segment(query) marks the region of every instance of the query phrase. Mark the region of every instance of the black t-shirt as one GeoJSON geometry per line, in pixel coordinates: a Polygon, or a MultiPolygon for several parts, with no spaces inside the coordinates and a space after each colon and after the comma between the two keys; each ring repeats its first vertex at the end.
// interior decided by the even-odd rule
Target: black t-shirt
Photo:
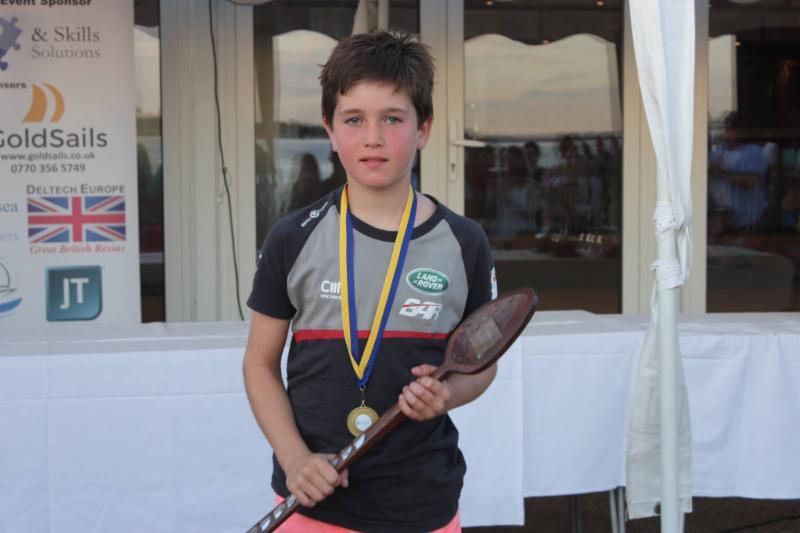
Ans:
{"type": "MultiPolygon", "coordinates": [[[[248,306],[263,314],[292,321],[292,338],[287,364],[288,394],[299,431],[311,451],[334,454],[353,440],[345,424],[349,412],[360,404],[361,395],[342,335],[338,252],[340,187],[309,206],[283,217],[269,233],[261,253],[248,306]]],[[[397,290],[366,392],[366,404],[381,414],[395,403],[403,386],[414,379],[409,369],[422,363],[440,365],[449,333],[470,313],[496,295],[491,251],[483,229],[476,223],[457,215],[433,199],[437,206],[433,215],[413,231],[397,290]]],[[[427,531],[445,526],[455,516],[466,466],[458,445],[458,432],[448,415],[424,422],[406,421],[349,468],[349,488],[339,490],[312,508],[300,508],[302,515],[360,531],[402,532],[427,531]]],[[[354,217],[355,291],[360,347],[363,351],[381,291],[396,233],[377,229],[354,217]]],[[[282,497],[288,496],[285,474],[275,459],[272,486],[282,497]]]]}

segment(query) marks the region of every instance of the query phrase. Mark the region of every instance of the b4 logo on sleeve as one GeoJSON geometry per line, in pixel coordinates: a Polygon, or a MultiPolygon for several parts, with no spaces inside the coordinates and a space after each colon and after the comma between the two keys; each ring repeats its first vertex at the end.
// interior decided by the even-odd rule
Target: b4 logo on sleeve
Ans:
{"type": "Polygon", "coordinates": [[[414,298],[408,298],[402,307],[399,314],[403,316],[414,318],[420,318],[424,320],[435,320],[438,316],[442,306],[440,303],[430,302],[423,302],[414,298]]]}

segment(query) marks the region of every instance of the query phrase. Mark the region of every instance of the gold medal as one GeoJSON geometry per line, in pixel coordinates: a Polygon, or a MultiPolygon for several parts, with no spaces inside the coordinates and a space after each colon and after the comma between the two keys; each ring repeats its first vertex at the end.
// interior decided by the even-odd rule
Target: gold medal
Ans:
{"type": "Polygon", "coordinates": [[[369,407],[362,401],[362,404],[349,412],[347,419],[347,425],[348,429],[355,438],[359,436],[378,420],[378,415],[376,411],[369,407]]]}

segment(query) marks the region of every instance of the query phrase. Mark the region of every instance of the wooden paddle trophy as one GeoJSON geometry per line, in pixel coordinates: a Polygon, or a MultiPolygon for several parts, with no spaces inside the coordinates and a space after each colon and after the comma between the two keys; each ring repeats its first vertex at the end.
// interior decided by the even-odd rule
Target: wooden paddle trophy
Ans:
{"type": "MultiPolygon", "coordinates": [[[[499,359],[523,330],[533,315],[538,301],[535,292],[528,288],[521,288],[505,294],[481,307],[473,313],[452,332],[448,341],[443,362],[431,376],[442,381],[453,373],[476,374],[486,369],[499,359]]],[[[373,446],[406,418],[398,404],[393,404],[375,423],[343,449],[331,461],[332,466],[340,473],[373,446]]],[[[287,499],[276,507],[249,529],[246,533],[263,533],[272,532],[292,514],[300,505],[294,496],[290,495],[287,499]]]]}

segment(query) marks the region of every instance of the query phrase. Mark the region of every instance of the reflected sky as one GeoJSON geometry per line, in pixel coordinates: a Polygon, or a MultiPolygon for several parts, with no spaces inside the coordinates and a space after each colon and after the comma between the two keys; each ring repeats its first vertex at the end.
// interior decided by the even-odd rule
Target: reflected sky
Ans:
{"type": "Polygon", "coordinates": [[[490,34],[481,36],[466,42],[465,59],[465,98],[467,114],[465,122],[467,132],[479,136],[510,136],[523,137],[556,135],[566,132],[597,133],[621,130],[621,107],[615,45],[593,35],[576,35],[545,45],[527,45],[499,35],[490,34]]]}
{"type": "MultiPolygon", "coordinates": [[[[557,134],[565,131],[604,132],[622,129],[616,58],[613,45],[595,36],[578,35],[547,45],[535,46],[523,44],[498,35],[484,35],[466,42],[466,100],[468,104],[466,122],[468,130],[477,129],[479,135],[523,136],[557,134]]],[[[278,58],[276,114],[280,121],[320,124],[320,91],[317,79],[321,64],[325,62],[336,41],[324,35],[306,30],[299,30],[276,37],[274,49],[278,58]]]]}
{"type": "Polygon", "coordinates": [[[736,95],[736,37],[731,34],[709,39],[709,94],[708,98],[709,110],[709,116],[712,121],[722,120],[729,112],[735,109],[736,95]]]}
{"type": "MultiPolygon", "coordinates": [[[[466,128],[468,132],[480,136],[544,136],[568,132],[604,132],[621,130],[621,116],[616,57],[613,44],[593,35],[577,35],[546,45],[527,45],[496,34],[487,34],[466,42],[465,73],[466,128]]],[[[299,30],[275,37],[275,52],[278,58],[276,114],[280,121],[320,124],[320,91],[317,75],[337,41],[326,35],[306,30],[299,30]]],[[[709,59],[709,114],[713,121],[735,108],[735,36],[725,35],[710,40],[709,59]]],[[[137,90],[136,109],[143,115],[160,115],[159,36],[154,29],[135,27],[134,32],[135,42],[137,90]]]]}
{"type": "MultiPolygon", "coordinates": [[[[477,128],[480,135],[543,135],[570,131],[603,132],[621,129],[617,67],[613,45],[595,36],[578,35],[544,46],[526,45],[498,35],[483,35],[466,43],[466,100],[475,104],[468,107],[467,128],[477,128]],[[531,65],[521,70],[520,65],[531,65]]],[[[325,62],[335,43],[333,39],[315,32],[300,30],[276,37],[274,49],[278,59],[276,114],[281,121],[320,124],[320,91],[317,79],[321,64],[325,62]]]]}
{"type": "Polygon", "coordinates": [[[279,122],[299,122],[307,124],[321,125],[321,89],[318,79],[322,64],[326,62],[337,41],[323,34],[306,30],[297,30],[273,38],[274,52],[277,58],[277,80],[278,94],[276,99],[275,116],[279,122]]]}
{"type": "Polygon", "coordinates": [[[138,115],[155,116],[160,115],[160,41],[158,35],[158,28],[145,28],[137,26],[134,30],[135,71],[136,87],[136,107],[138,115]]]}

